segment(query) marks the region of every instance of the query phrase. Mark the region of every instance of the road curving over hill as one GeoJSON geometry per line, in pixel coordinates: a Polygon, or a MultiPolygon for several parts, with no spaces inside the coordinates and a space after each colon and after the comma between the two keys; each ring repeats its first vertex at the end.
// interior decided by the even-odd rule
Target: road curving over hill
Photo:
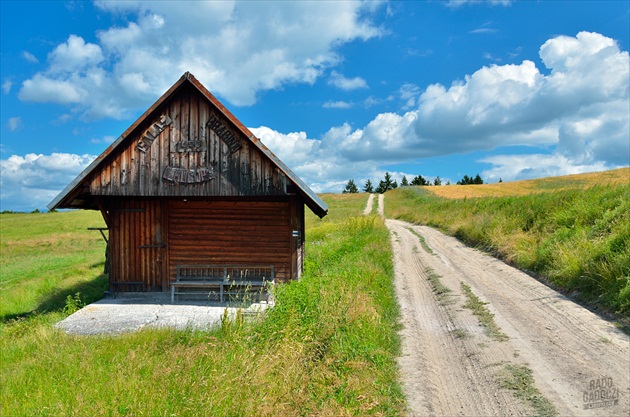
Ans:
{"type": "MultiPolygon", "coordinates": [[[[399,361],[401,376],[409,407],[408,416],[507,416],[556,414],[562,416],[630,416],[630,338],[607,322],[526,274],[431,228],[387,219],[394,256],[396,293],[401,307],[402,325],[402,353],[399,361]]],[[[384,203],[379,199],[379,211],[384,203]]]]}

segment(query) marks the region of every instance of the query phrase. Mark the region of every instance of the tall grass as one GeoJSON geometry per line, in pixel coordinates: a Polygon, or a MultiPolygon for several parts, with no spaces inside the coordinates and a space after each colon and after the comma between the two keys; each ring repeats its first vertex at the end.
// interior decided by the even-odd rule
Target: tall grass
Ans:
{"type": "Polygon", "coordinates": [[[465,199],[447,199],[438,197],[418,187],[404,187],[388,193],[386,207],[389,216],[436,227],[467,242],[492,252],[523,269],[532,271],[547,279],[552,285],[573,295],[583,301],[609,312],[615,312],[627,317],[630,311],[630,185],[626,183],[612,186],[596,186],[586,189],[571,189],[520,196],[465,199]]]}
{"type": "Polygon", "coordinates": [[[325,196],[332,215],[322,220],[308,216],[305,272],[301,281],[280,286],[275,293],[276,306],[263,317],[252,320],[238,316],[233,320],[226,319],[219,328],[200,331],[147,330],[118,336],[81,337],[67,335],[52,328],[52,323],[62,317],[62,304],[54,311],[4,321],[0,329],[0,379],[0,407],[3,415],[20,415],[207,416],[400,415],[404,408],[403,396],[397,381],[396,356],[400,348],[396,332],[398,312],[392,286],[393,269],[387,230],[380,218],[360,216],[366,197],[343,199],[325,196]]]}

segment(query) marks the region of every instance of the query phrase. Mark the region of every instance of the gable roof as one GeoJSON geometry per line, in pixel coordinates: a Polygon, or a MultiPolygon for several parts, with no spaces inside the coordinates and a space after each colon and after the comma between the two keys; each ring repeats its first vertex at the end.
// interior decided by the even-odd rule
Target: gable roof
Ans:
{"type": "Polygon", "coordinates": [[[91,173],[97,171],[107,158],[111,154],[142,124],[164,103],[174,96],[176,92],[186,85],[191,85],[205,98],[227,119],[289,179],[295,186],[297,191],[302,197],[309,208],[321,218],[328,213],[328,205],[319,197],[245,126],[190,73],[187,72],[148,109],[117,139],[82,172],[54,199],[49,203],[48,208],[51,210],[59,208],[96,208],[93,203],[81,199],[80,195],[91,173]]]}

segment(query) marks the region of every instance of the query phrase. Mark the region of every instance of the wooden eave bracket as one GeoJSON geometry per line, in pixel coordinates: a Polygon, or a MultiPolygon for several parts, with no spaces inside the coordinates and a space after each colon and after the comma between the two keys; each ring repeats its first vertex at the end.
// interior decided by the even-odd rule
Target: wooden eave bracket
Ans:
{"type": "Polygon", "coordinates": [[[96,201],[98,207],[108,228],[112,227],[111,226],[111,220],[110,213],[105,204],[103,200],[104,199],[98,198],[96,201]]]}

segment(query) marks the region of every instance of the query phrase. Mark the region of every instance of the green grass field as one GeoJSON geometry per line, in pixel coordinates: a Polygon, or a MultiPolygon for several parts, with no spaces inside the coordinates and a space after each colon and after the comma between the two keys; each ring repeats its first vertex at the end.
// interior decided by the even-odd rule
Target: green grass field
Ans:
{"type": "MultiPolygon", "coordinates": [[[[301,281],[278,287],[275,307],[258,320],[226,320],[220,328],[203,331],[148,330],[117,336],[80,337],[66,335],[52,327],[77,304],[66,300],[79,292],[82,304],[99,299],[108,285],[103,273],[105,244],[98,232],[86,228],[104,225],[99,213],[90,211],[37,214],[0,214],[0,347],[0,411],[7,416],[107,415],[112,416],[197,416],[404,415],[405,405],[398,378],[396,357],[399,353],[398,310],[392,287],[393,265],[387,228],[378,216],[362,216],[367,194],[323,195],[330,208],[330,215],[321,220],[307,212],[305,272],[301,281]]],[[[601,309],[628,318],[630,304],[630,183],[614,182],[602,185],[575,177],[546,180],[537,193],[476,198],[441,198],[421,187],[403,187],[387,193],[385,208],[388,216],[434,226],[545,277],[557,287],[601,309]]]]}
{"type": "Polygon", "coordinates": [[[104,244],[99,234],[85,228],[101,225],[98,212],[0,215],[2,243],[2,320],[0,324],[0,409],[5,416],[78,416],[97,415],[120,416],[197,416],[402,415],[405,403],[398,381],[396,358],[400,350],[397,332],[398,310],[392,287],[393,268],[387,229],[380,218],[360,216],[368,196],[326,196],[332,214],[321,220],[310,214],[307,219],[307,240],[305,270],[302,281],[280,286],[275,294],[276,306],[263,318],[253,321],[240,318],[224,322],[220,328],[207,331],[146,330],[119,336],[77,337],[54,330],[53,324],[64,317],[65,298],[79,291],[83,299],[101,296],[107,280],[102,276],[104,244]]]}
{"type": "Polygon", "coordinates": [[[98,231],[88,231],[87,227],[105,227],[100,213],[92,211],[76,211],[71,212],[20,214],[0,214],[0,290],[2,294],[0,305],[0,318],[4,321],[10,318],[21,317],[38,312],[54,310],[65,300],[67,294],[80,292],[89,302],[101,298],[107,286],[107,278],[103,275],[105,243],[98,231]]]}
{"type": "MultiPolygon", "coordinates": [[[[626,181],[617,180],[630,172],[629,168],[595,175],[550,178],[531,181],[542,186],[536,193],[522,194],[522,188],[530,188],[532,184],[519,184],[513,195],[505,195],[512,185],[508,183],[501,184],[503,196],[471,198],[446,198],[435,195],[432,189],[450,187],[403,187],[387,193],[386,212],[388,216],[435,227],[468,243],[486,250],[523,269],[533,271],[555,287],[604,312],[615,313],[627,326],[630,310],[630,178],[626,181]],[[617,178],[611,182],[611,176],[617,178]]],[[[466,187],[473,189],[479,186],[471,185],[466,187]]]]}

